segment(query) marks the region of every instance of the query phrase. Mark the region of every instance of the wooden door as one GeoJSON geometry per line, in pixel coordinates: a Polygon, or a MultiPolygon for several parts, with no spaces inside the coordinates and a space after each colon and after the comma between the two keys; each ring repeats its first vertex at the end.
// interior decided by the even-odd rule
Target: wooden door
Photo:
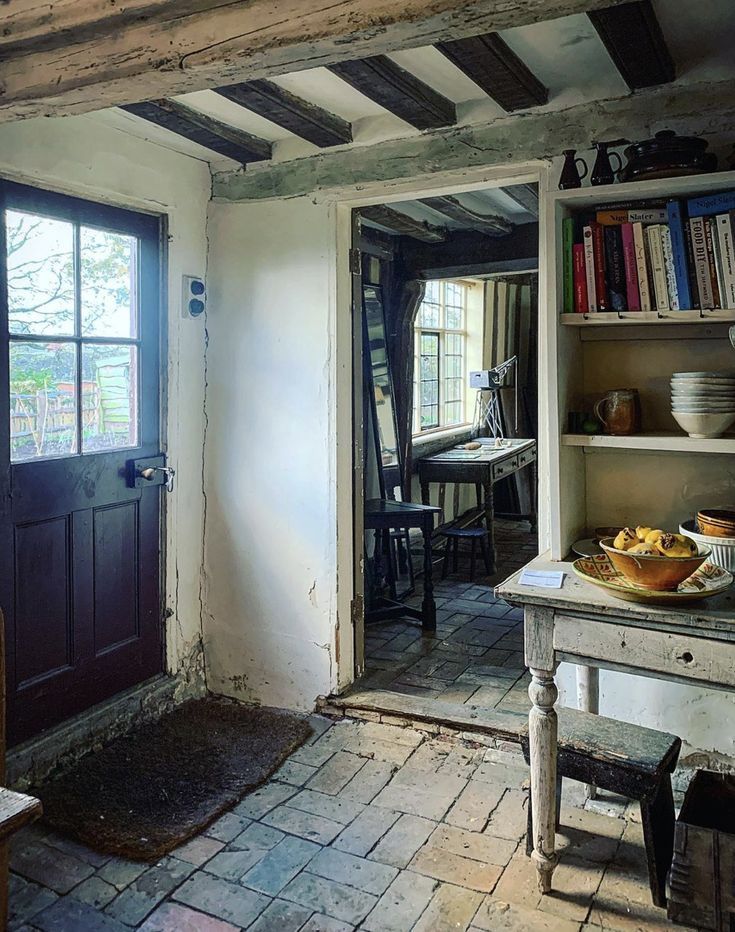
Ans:
{"type": "Polygon", "coordinates": [[[0,361],[0,496],[2,500],[0,606],[6,615],[8,743],[15,744],[163,670],[160,547],[161,473],[151,483],[132,482],[134,460],[159,454],[160,398],[159,394],[161,219],[13,184],[2,183],[0,310],[3,345],[0,361]]]}

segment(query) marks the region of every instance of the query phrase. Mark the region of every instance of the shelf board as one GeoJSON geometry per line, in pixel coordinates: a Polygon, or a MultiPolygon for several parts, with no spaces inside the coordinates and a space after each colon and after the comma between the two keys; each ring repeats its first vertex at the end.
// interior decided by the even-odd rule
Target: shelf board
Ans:
{"type": "Polygon", "coordinates": [[[681,433],[659,432],[648,432],[629,436],[562,434],[562,446],[576,446],[591,450],[604,449],[661,451],[735,454],[735,435],[711,439],[695,439],[681,433]]]}
{"type": "Polygon", "coordinates": [[[634,311],[614,312],[560,313],[561,323],[566,326],[588,327],[605,326],[633,326],[645,324],[661,325],[680,324],[725,323],[735,322],[735,309],[685,310],[662,312],[650,312],[634,311]]]}
{"type": "Polygon", "coordinates": [[[600,186],[587,185],[577,189],[550,192],[550,204],[566,205],[570,210],[585,209],[603,204],[612,204],[624,201],[634,201],[658,199],[665,200],[671,198],[697,196],[701,194],[735,188],[735,171],[725,171],[695,175],[643,180],[600,186]]]}

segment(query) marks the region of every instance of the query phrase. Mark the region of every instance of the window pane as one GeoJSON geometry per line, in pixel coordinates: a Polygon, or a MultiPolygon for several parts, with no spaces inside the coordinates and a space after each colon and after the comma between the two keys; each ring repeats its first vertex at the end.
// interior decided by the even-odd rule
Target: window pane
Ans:
{"type": "Polygon", "coordinates": [[[9,331],[16,334],[55,335],[73,335],[75,326],[74,301],[73,225],[69,223],[19,211],[7,210],[6,215],[6,251],[7,255],[9,331]]]}
{"type": "Polygon", "coordinates": [[[438,355],[439,339],[438,334],[421,334],[420,345],[420,350],[423,355],[438,355]]]}
{"type": "Polygon", "coordinates": [[[445,285],[445,304],[448,306],[461,307],[463,287],[454,283],[447,282],[445,285]]]}
{"type": "Polygon", "coordinates": [[[437,379],[439,374],[438,369],[438,356],[427,356],[425,355],[420,357],[420,379],[424,380],[429,379],[437,379]]]}
{"type": "Polygon", "coordinates": [[[421,306],[420,310],[419,321],[422,326],[431,327],[438,327],[440,318],[440,309],[438,305],[430,303],[424,302],[421,306]]]}
{"type": "Polygon", "coordinates": [[[76,454],[76,347],[73,343],[29,342],[12,341],[10,345],[10,414],[11,462],[19,462],[44,457],[76,454]]]}
{"type": "Polygon", "coordinates": [[[425,381],[421,383],[421,405],[434,404],[438,403],[438,381],[425,381]]]}
{"type": "Polygon", "coordinates": [[[447,329],[454,329],[458,330],[462,328],[462,313],[461,308],[447,306],[445,313],[445,325],[447,329]]]}
{"type": "Polygon", "coordinates": [[[445,413],[445,425],[450,425],[457,424],[462,422],[461,409],[461,402],[447,402],[444,407],[445,413]]]}
{"type": "Polygon", "coordinates": [[[81,294],[82,335],[108,337],[134,337],[136,333],[137,272],[136,268],[137,242],[134,237],[97,229],[80,227],[81,294]]]}
{"type": "Polygon", "coordinates": [[[425,406],[421,405],[421,430],[428,429],[439,426],[438,415],[438,406],[425,406]]]}
{"type": "Polygon", "coordinates": [[[447,356],[445,360],[445,373],[448,378],[458,378],[462,376],[462,358],[459,356],[447,356]]]}
{"type": "Polygon", "coordinates": [[[449,379],[445,379],[445,398],[447,402],[461,401],[462,397],[462,379],[451,378],[449,379]]]}
{"type": "Polygon", "coordinates": [[[426,288],[424,296],[424,302],[438,305],[440,303],[441,283],[437,281],[428,281],[426,284],[426,288]]]}
{"type": "Polygon", "coordinates": [[[462,355],[462,336],[458,334],[447,334],[445,342],[445,351],[447,355],[462,355]]]}
{"type": "Polygon", "coordinates": [[[84,344],[82,351],[82,398],[83,452],[93,452],[134,446],[137,442],[137,355],[135,347],[93,344],[84,344]]]}

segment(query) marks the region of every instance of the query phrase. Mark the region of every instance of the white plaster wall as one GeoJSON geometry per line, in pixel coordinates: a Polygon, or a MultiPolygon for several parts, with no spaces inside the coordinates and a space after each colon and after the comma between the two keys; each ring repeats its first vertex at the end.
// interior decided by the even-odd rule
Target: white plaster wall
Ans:
{"type": "Polygon", "coordinates": [[[204,631],[208,686],[215,692],[276,707],[311,709],[317,696],[336,687],[337,565],[335,386],[335,313],[337,218],[335,208],[300,199],[262,204],[211,204],[209,228],[210,252],[207,375],[205,582],[204,631]]]}
{"type": "Polygon", "coordinates": [[[209,165],[134,137],[86,116],[57,119],[39,119],[0,125],[0,175],[21,182],[74,195],[167,216],[169,228],[167,294],[163,304],[168,332],[168,355],[162,361],[162,386],[169,388],[163,444],[176,471],[176,490],[166,497],[166,567],[167,657],[169,672],[178,672],[200,644],[200,574],[202,551],[202,455],[204,375],[204,321],[183,320],[180,313],[182,274],[205,275],[207,258],[206,214],[210,191],[209,165]]]}

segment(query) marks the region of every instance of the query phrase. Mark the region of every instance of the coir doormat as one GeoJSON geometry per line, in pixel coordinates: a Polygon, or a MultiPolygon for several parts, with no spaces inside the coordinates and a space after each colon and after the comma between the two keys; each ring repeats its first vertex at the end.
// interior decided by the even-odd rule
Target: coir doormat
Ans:
{"type": "Polygon", "coordinates": [[[202,830],[246,794],[267,780],[285,758],[311,735],[311,727],[300,717],[277,710],[249,707],[221,699],[207,698],[188,702],[154,723],[142,725],[98,751],[85,756],[71,770],[33,790],[43,803],[45,820],[56,830],[101,852],[144,861],[156,860],[202,830]]]}

